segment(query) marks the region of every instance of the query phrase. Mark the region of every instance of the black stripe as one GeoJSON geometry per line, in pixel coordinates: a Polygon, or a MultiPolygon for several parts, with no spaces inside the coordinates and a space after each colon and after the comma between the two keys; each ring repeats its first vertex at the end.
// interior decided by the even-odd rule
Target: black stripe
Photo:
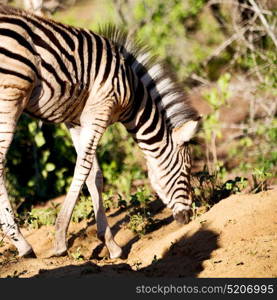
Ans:
{"type": "Polygon", "coordinates": [[[4,55],[10,58],[21,62],[29,67],[33,70],[37,77],[40,77],[38,73],[37,69],[33,63],[28,59],[18,54],[11,52],[8,50],[4,48],[0,47],[0,54],[4,55]]]}
{"type": "MultiPolygon", "coordinates": [[[[64,122],[74,117],[74,113],[77,112],[77,115],[79,111],[78,109],[79,105],[83,102],[84,99],[83,98],[79,96],[76,100],[76,101],[72,103],[73,102],[69,101],[72,97],[72,90],[74,90],[74,89],[73,85],[70,90],[69,96],[58,108],[57,106],[57,110],[61,108],[63,108],[63,114],[62,118],[58,117],[57,117],[51,120],[55,121],[59,119],[59,122],[64,122]]],[[[85,101],[87,98],[86,96],[85,101]]]]}
{"type": "Polygon", "coordinates": [[[111,48],[110,43],[107,39],[104,39],[104,40],[106,43],[106,60],[105,71],[101,82],[100,85],[105,83],[110,73],[112,62],[113,57],[111,48]]]}
{"type": "MultiPolygon", "coordinates": [[[[160,118],[160,114],[158,110],[159,109],[155,107],[155,111],[153,120],[152,121],[150,126],[143,131],[142,135],[144,135],[149,134],[149,133],[154,131],[158,124],[160,118]]],[[[163,122],[163,120],[160,121],[163,122]]]]}
{"type": "Polygon", "coordinates": [[[77,37],[78,39],[78,53],[80,61],[81,67],[80,73],[80,77],[78,78],[81,83],[81,87],[80,88],[82,89],[84,81],[84,46],[84,42],[82,33],[80,32],[77,37]]]}
{"type": "Polygon", "coordinates": [[[166,131],[166,142],[164,146],[163,146],[161,150],[159,147],[160,152],[159,150],[158,156],[154,157],[156,158],[161,157],[165,151],[167,149],[168,149],[169,146],[171,146],[171,150],[169,150],[169,154],[171,153],[172,147],[172,143],[169,143],[169,133],[167,129],[166,131]]]}
{"type": "Polygon", "coordinates": [[[174,161],[173,166],[170,167],[170,170],[169,167],[170,163],[171,165],[171,161],[169,161],[169,164],[163,169],[166,170],[168,171],[163,175],[159,178],[161,179],[167,176],[173,171],[177,164],[177,160],[175,157],[175,163],[174,161]]]}
{"type": "Polygon", "coordinates": [[[118,77],[116,76],[114,76],[113,81],[113,85],[115,88],[115,79],[116,81],[116,90],[115,94],[114,94],[117,101],[118,103],[120,99],[120,81],[118,77]]]}
{"type": "Polygon", "coordinates": [[[137,113],[138,112],[141,105],[142,101],[144,97],[144,87],[141,81],[139,81],[136,89],[135,94],[136,95],[131,108],[131,113],[128,117],[127,115],[127,119],[124,119],[120,122],[124,123],[128,123],[134,120],[135,117],[137,113]]]}
{"type": "Polygon", "coordinates": [[[189,184],[187,181],[183,180],[179,180],[177,183],[177,185],[185,185],[185,186],[189,184]]]}
{"type": "MultiPolygon", "coordinates": [[[[56,81],[59,85],[61,89],[59,100],[64,95],[66,90],[66,82],[61,79],[58,75],[56,71],[53,66],[44,61],[42,61],[42,67],[45,68],[48,72],[52,74],[56,81]]],[[[48,110],[53,108],[54,104],[49,107],[43,112],[41,112],[41,115],[44,115],[48,110]]],[[[31,113],[35,114],[41,110],[41,107],[40,107],[35,111],[31,113]]],[[[44,118],[47,118],[47,116],[44,116],[44,118]]],[[[59,101],[58,99],[58,103],[59,101]]]]}
{"type": "Polygon", "coordinates": [[[173,148],[173,146],[172,141],[170,144],[171,148],[168,152],[165,158],[160,162],[158,166],[161,167],[169,158],[172,154],[173,148]]]}
{"type": "MultiPolygon", "coordinates": [[[[53,55],[58,63],[61,70],[68,79],[72,82],[72,79],[67,67],[65,65],[61,58],[56,51],[47,44],[40,36],[33,32],[33,31],[25,22],[20,19],[15,19],[7,17],[0,17],[0,21],[2,21],[20,26],[25,30],[26,30],[29,35],[32,39],[35,45],[39,46],[45,49],[53,55]]],[[[48,30],[40,24],[31,19],[26,17],[27,21],[28,20],[42,30],[55,45],[55,42],[59,44],[59,43],[52,33],[53,32],[49,33],[49,30],[48,30]]],[[[61,47],[60,51],[67,56],[67,52],[60,46],[61,47]]]]}
{"type": "Polygon", "coordinates": [[[164,122],[161,122],[161,125],[159,130],[155,135],[148,139],[147,140],[139,139],[138,140],[139,144],[141,142],[146,144],[151,145],[162,141],[164,134],[165,129],[164,122]]]}
{"type": "MultiPolygon", "coordinates": [[[[151,115],[152,109],[152,103],[151,98],[148,97],[146,100],[146,106],[145,106],[142,114],[141,115],[137,125],[133,128],[128,130],[129,133],[134,134],[138,132],[138,131],[141,127],[144,124],[148,121],[149,121],[151,115]]],[[[155,113],[156,115],[156,110],[155,113]]]]}
{"type": "Polygon", "coordinates": [[[114,77],[118,78],[118,74],[119,76],[118,71],[119,73],[120,59],[119,52],[116,46],[115,51],[115,66],[114,73],[114,77]]]}
{"type": "Polygon", "coordinates": [[[0,73],[11,75],[18,77],[31,83],[33,83],[33,80],[29,77],[15,71],[10,70],[6,69],[0,67],[0,73]]]}
{"type": "Polygon", "coordinates": [[[122,75],[123,91],[122,99],[125,100],[125,99],[127,92],[126,82],[127,78],[125,71],[125,70],[121,64],[120,71],[121,76],[122,75]]]}
{"type": "Polygon", "coordinates": [[[95,74],[94,79],[96,79],[99,70],[102,57],[102,55],[103,47],[102,42],[100,37],[94,34],[95,41],[96,45],[96,50],[95,57],[96,55],[95,70],[95,74]]]}
{"type": "MultiPolygon", "coordinates": [[[[58,115],[58,116],[53,115],[53,112],[50,112],[50,115],[48,115],[49,120],[53,122],[59,122],[59,123],[63,122],[67,120],[68,116],[71,111],[69,111],[69,108],[72,108],[72,102],[68,100],[70,100],[72,98],[74,90],[75,89],[73,85],[70,86],[69,96],[65,98],[66,99],[62,102],[58,101],[59,106],[55,107],[54,108],[57,113],[60,109],[60,108],[64,108],[59,112],[62,113],[62,116],[58,115]],[[53,116],[53,117],[51,116],[52,114],[53,116]]],[[[53,108],[54,105],[53,105],[50,107],[45,111],[42,113],[45,114],[49,109],[53,108]]],[[[63,93],[61,96],[64,96],[63,93]]],[[[61,100],[62,97],[60,97],[61,100]]],[[[58,103],[53,103],[56,104],[58,103]]]]}
{"type": "Polygon", "coordinates": [[[5,36],[12,38],[17,41],[20,45],[24,47],[30,52],[34,55],[38,55],[38,54],[33,48],[27,40],[19,34],[12,30],[4,28],[0,28],[0,35],[5,36]]]}
{"type": "MultiPolygon", "coordinates": [[[[166,166],[163,166],[163,169],[168,169],[168,168],[172,162],[172,158],[168,159],[168,162],[166,166]]],[[[177,160],[179,163],[179,156],[177,155],[175,156],[174,167],[177,163],[177,160]]],[[[165,159],[164,162],[166,162],[165,159]]],[[[161,165],[160,163],[159,166],[161,165]]],[[[172,154],[171,152],[170,154],[172,154]]]]}
{"type": "MultiPolygon", "coordinates": [[[[170,174],[170,178],[168,180],[165,184],[166,187],[170,182],[177,174],[179,171],[180,173],[181,168],[180,166],[176,168],[178,169],[172,174],[170,174]]],[[[174,169],[178,163],[179,162],[177,157],[173,163],[173,167],[171,167],[171,171],[174,170],[174,169]]],[[[167,164],[166,168],[163,169],[167,170],[168,169],[170,164],[171,164],[171,160],[168,165],[167,164]]]]}
{"type": "Polygon", "coordinates": [[[185,198],[188,194],[189,192],[187,188],[184,188],[180,187],[175,190],[174,191],[172,195],[172,200],[174,196],[177,192],[182,191],[183,191],[184,194],[183,195],[179,195],[174,199],[182,198],[180,197],[185,198]]]}
{"type": "MultiPolygon", "coordinates": [[[[44,78],[41,78],[42,82],[44,82],[50,90],[50,93],[49,100],[47,101],[51,100],[54,94],[54,89],[52,85],[44,78]]],[[[27,110],[25,111],[31,115],[32,115],[32,109],[36,107],[38,104],[39,103],[35,102],[31,105],[28,105],[25,110],[27,110]]],[[[40,110],[45,106],[46,106],[48,102],[46,102],[44,105],[40,106],[39,105],[39,110],[40,110]]]]}
{"type": "Polygon", "coordinates": [[[173,178],[173,181],[168,189],[168,193],[170,193],[173,188],[176,184],[176,182],[179,178],[178,173],[180,172],[180,168],[171,176],[170,180],[167,181],[166,188],[171,181],[173,178]]]}
{"type": "Polygon", "coordinates": [[[64,94],[66,89],[66,82],[61,79],[58,75],[56,71],[52,65],[44,61],[42,61],[42,67],[44,68],[55,77],[55,79],[60,86],[61,88],[61,94],[64,94]]]}
{"type": "Polygon", "coordinates": [[[91,74],[92,62],[93,50],[92,39],[90,35],[86,32],[84,30],[84,36],[86,37],[87,43],[87,54],[88,58],[87,67],[87,83],[89,86],[90,82],[91,74]]]}
{"type": "MultiPolygon", "coordinates": [[[[66,31],[70,31],[70,28],[63,25],[59,23],[55,23],[51,22],[46,19],[42,19],[44,23],[51,27],[53,29],[58,32],[65,42],[69,47],[71,51],[75,51],[75,44],[73,40],[70,36],[66,31]],[[61,29],[62,28],[64,29],[61,29]]],[[[72,34],[72,31],[71,32],[72,34]]]]}
{"type": "MultiPolygon", "coordinates": [[[[172,195],[170,201],[166,204],[168,205],[174,200],[176,200],[180,198],[183,198],[183,200],[190,200],[186,197],[188,197],[188,190],[183,188],[179,188],[175,190],[172,195]],[[183,195],[179,195],[174,199],[175,194],[179,191],[182,190],[184,191],[184,194],[183,195]]],[[[174,202],[174,206],[177,203],[184,204],[182,205],[190,206],[189,204],[184,202],[179,201],[175,201],[177,202],[174,202]]]]}

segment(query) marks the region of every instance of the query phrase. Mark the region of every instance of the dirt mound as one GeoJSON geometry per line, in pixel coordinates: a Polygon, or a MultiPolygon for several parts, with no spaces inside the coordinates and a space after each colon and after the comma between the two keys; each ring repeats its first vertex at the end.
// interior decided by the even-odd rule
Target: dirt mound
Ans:
{"type": "Polygon", "coordinates": [[[25,236],[32,245],[38,257],[37,259],[17,259],[6,256],[11,252],[7,242],[0,250],[1,255],[0,277],[69,277],[96,276],[100,274],[106,276],[112,276],[191,277],[277,277],[277,188],[272,190],[253,195],[238,195],[232,196],[216,204],[206,213],[184,226],[179,225],[172,219],[169,209],[164,209],[154,217],[159,220],[157,228],[152,232],[140,238],[135,235],[123,225],[127,219],[126,212],[112,211],[109,215],[109,221],[118,243],[123,246],[125,258],[113,260],[107,259],[107,251],[96,237],[96,228],[93,222],[84,221],[78,224],[71,223],[69,230],[69,256],[58,258],[46,258],[52,246],[54,230],[52,226],[44,226],[37,230],[24,231],[25,236]]]}

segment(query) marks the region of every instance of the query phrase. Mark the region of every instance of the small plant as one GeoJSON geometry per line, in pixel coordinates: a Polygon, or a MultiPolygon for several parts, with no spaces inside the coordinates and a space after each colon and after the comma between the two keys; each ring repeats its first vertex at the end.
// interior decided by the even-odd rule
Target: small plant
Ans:
{"type": "Polygon", "coordinates": [[[256,168],[252,174],[253,184],[252,192],[255,193],[269,189],[268,188],[268,180],[273,177],[272,173],[266,171],[265,168],[259,168],[261,169],[256,168]]]}
{"type": "Polygon", "coordinates": [[[193,202],[192,205],[192,213],[191,220],[195,220],[196,218],[200,216],[204,213],[208,211],[210,209],[211,205],[207,204],[209,203],[203,204],[202,205],[198,202],[193,202]]]}
{"type": "Polygon", "coordinates": [[[111,190],[110,192],[104,193],[103,194],[103,205],[106,211],[110,210],[110,209],[115,207],[115,204],[113,198],[113,194],[111,190]]]}
{"type": "Polygon", "coordinates": [[[127,201],[123,199],[122,195],[120,194],[118,194],[117,207],[121,209],[126,209],[127,207],[127,201]]]}
{"type": "Polygon", "coordinates": [[[91,218],[94,215],[92,202],[91,197],[89,197],[81,196],[79,200],[74,208],[73,212],[72,217],[73,222],[78,223],[82,220],[91,218]]]}
{"type": "Polygon", "coordinates": [[[228,104],[228,100],[231,95],[229,85],[231,77],[230,73],[225,73],[218,79],[216,88],[212,88],[208,93],[204,94],[204,98],[208,103],[212,109],[212,112],[204,117],[203,126],[202,137],[204,138],[206,146],[206,155],[207,163],[209,171],[213,171],[216,167],[218,163],[216,144],[216,139],[222,137],[222,132],[221,125],[219,120],[220,116],[220,108],[228,104]],[[212,162],[211,164],[210,157],[210,151],[212,155],[212,162]],[[211,151],[208,150],[211,149],[211,151]]]}
{"type": "Polygon", "coordinates": [[[57,215],[57,209],[53,208],[54,207],[51,207],[47,208],[33,208],[29,213],[26,220],[30,227],[37,229],[44,225],[54,225],[57,215]]]}
{"type": "Polygon", "coordinates": [[[127,227],[132,231],[140,236],[145,235],[147,232],[148,227],[149,227],[152,222],[150,221],[152,220],[149,213],[145,215],[143,215],[139,212],[136,214],[130,215],[130,219],[129,223],[127,227]]]}
{"type": "Polygon", "coordinates": [[[155,263],[159,262],[160,259],[158,259],[156,254],[155,254],[151,263],[152,264],[157,264],[155,263]]]}
{"type": "Polygon", "coordinates": [[[193,179],[194,182],[193,187],[193,197],[195,201],[194,204],[193,215],[194,217],[198,216],[198,207],[204,206],[208,209],[214,204],[225,198],[226,198],[232,194],[240,193],[248,184],[247,178],[237,176],[233,179],[226,180],[225,175],[226,169],[222,166],[218,167],[217,170],[212,173],[208,172],[207,166],[204,166],[202,171],[195,173],[193,179]]]}
{"type": "Polygon", "coordinates": [[[137,193],[131,194],[129,202],[132,208],[129,214],[130,221],[127,227],[135,233],[139,235],[140,236],[144,235],[151,230],[151,229],[155,222],[153,218],[150,210],[148,206],[151,200],[150,199],[150,193],[147,189],[143,188],[138,188],[136,192],[137,193]]]}
{"type": "Polygon", "coordinates": [[[77,248],[74,253],[73,251],[71,254],[72,258],[78,261],[83,261],[84,259],[84,257],[82,253],[81,252],[81,247],[77,247],[77,248]]]}

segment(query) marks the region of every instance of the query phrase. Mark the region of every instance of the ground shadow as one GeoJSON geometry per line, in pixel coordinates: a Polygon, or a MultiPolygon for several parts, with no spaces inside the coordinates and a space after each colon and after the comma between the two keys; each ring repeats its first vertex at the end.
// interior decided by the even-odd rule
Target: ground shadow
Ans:
{"type": "Polygon", "coordinates": [[[98,276],[135,277],[169,277],[173,278],[184,277],[198,277],[199,273],[204,269],[203,262],[211,257],[211,253],[218,248],[218,234],[215,232],[206,228],[201,228],[194,234],[190,236],[185,236],[176,243],[172,245],[162,258],[158,260],[154,258],[152,263],[148,266],[140,269],[138,264],[137,270],[133,270],[127,261],[122,260],[122,263],[107,264],[103,266],[99,266],[92,262],[88,261],[80,265],[71,265],[57,268],[50,270],[40,270],[38,274],[32,277],[37,278],[53,278],[72,277],[76,278],[81,277],[98,276]]]}
{"type": "MultiPolygon", "coordinates": [[[[95,219],[88,222],[86,226],[70,236],[68,240],[68,248],[73,246],[75,240],[81,236],[86,234],[87,229],[91,226],[95,225],[95,219]]],[[[148,228],[146,233],[150,233],[157,230],[163,226],[169,224],[174,221],[173,217],[171,216],[163,219],[155,219],[155,222],[148,228]]],[[[154,217],[165,208],[165,206],[162,201],[157,197],[156,199],[150,202],[148,206],[149,212],[150,210],[153,217],[154,217]]],[[[120,230],[122,225],[129,222],[129,216],[125,214],[110,228],[114,237],[120,230]]],[[[103,242],[94,248],[90,257],[90,259],[96,259],[101,260],[104,258],[100,256],[100,254],[105,246],[103,242]]],[[[139,240],[138,235],[132,239],[122,248],[123,252],[123,258],[127,258],[131,248],[133,244],[139,240]]],[[[116,217],[126,212],[126,210],[132,208],[132,206],[123,209],[121,208],[110,214],[107,213],[108,219],[111,218],[116,217]]]]}
{"type": "Polygon", "coordinates": [[[208,229],[202,228],[193,235],[188,237],[184,237],[178,242],[172,245],[170,249],[164,256],[162,259],[156,260],[154,259],[152,264],[149,266],[140,270],[145,276],[165,277],[196,277],[204,269],[203,262],[211,257],[211,253],[218,248],[218,234],[213,231],[208,229]]]}
{"type": "MultiPolygon", "coordinates": [[[[156,219],[154,223],[147,229],[146,234],[150,233],[159,229],[163,226],[167,225],[173,222],[174,218],[171,216],[161,219],[156,219]]],[[[122,253],[122,258],[127,259],[133,244],[137,242],[140,238],[137,234],[135,237],[128,241],[129,242],[122,247],[123,255],[122,253]]],[[[101,260],[104,258],[100,256],[100,254],[105,246],[104,243],[102,243],[92,250],[91,259],[96,259],[101,260]]],[[[116,234],[120,229],[122,224],[123,224],[129,220],[129,216],[125,216],[125,217],[118,221],[111,229],[113,233],[114,237],[116,234]]]]}

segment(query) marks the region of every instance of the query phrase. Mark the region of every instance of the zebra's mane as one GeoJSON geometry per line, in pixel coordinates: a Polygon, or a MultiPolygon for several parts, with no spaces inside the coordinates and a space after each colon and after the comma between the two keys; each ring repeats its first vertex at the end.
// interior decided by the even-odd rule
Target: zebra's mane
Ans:
{"type": "Polygon", "coordinates": [[[179,127],[186,122],[190,120],[194,120],[198,118],[198,112],[194,109],[184,91],[176,81],[173,76],[157,58],[150,54],[150,48],[122,29],[110,24],[99,28],[98,33],[102,36],[112,41],[119,49],[135,73],[138,74],[153,99],[159,99],[158,103],[159,109],[164,111],[166,119],[170,126],[173,128],[179,127]]]}

